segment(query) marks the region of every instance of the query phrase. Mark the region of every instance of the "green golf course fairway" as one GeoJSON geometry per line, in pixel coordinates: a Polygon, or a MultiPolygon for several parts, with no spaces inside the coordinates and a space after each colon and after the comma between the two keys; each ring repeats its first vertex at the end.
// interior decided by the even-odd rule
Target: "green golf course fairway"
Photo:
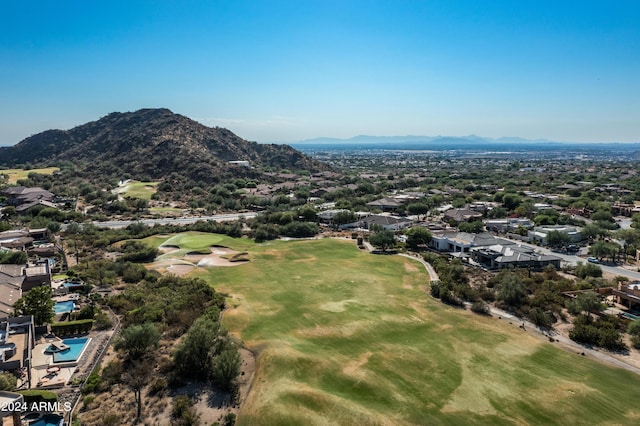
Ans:
{"type": "MultiPolygon", "coordinates": [[[[262,245],[215,235],[189,233],[173,237],[169,244],[180,246],[182,252],[216,244],[248,252],[251,261],[238,267],[199,269],[191,274],[207,279],[218,290],[230,294],[223,322],[229,331],[257,354],[257,369],[252,388],[238,416],[238,425],[307,425],[508,424],[611,425],[640,423],[640,377],[620,369],[612,368],[566,351],[502,321],[446,306],[428,296],[428,276],[420,262],[398,256],[377,256],[358,250],[353,241],[328,239],[304,241],[274,241],[262,245]]],[[[159,245],[166,236],[149,241],[159,245]]]]}
{"type": "Polygon", "coordinates": [[[151,182],[131,181],[126,184],[122,187],[117,188],[115,192],[119,194],[125,198],[138,198],[148,200],[150,200],[153,194],[157,191],[157,187],[160,182],[151,182]]]}

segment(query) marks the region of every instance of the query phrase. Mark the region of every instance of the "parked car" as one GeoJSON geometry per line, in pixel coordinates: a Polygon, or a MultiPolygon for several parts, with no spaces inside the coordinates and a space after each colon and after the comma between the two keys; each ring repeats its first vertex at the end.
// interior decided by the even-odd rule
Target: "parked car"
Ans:
{"type": "Polygon", "coordinates": [[[588,262],[597,264],[600,263],[598,259],[594,257],[588,257],[587,260],[588,262]]]}

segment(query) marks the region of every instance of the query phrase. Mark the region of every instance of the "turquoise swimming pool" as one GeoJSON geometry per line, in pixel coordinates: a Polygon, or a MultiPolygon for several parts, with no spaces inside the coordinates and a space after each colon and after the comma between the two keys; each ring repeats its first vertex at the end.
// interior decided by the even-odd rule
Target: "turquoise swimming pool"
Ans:
{"type": "Polygon", "coordinates": [[[48,414],[33,422],[29,423],[30,426],[59,426],[63,425],[63,419],[61,416],[50,414],[48,414]]]}
{"type": "Polygon", "coordinates": [[[61,341],[70,348],[62,351],[57,352],[53,352],[53,359],[54,363],[67,362],[73,362],[78,360],[81,356],[90,338],[75,338],[71,339],[65,339],[61,341]]]}
{"type": "Polygon", "coordinates": [[[54,310],[55,314],[67,313],[73,311],[75,307],[75,303],[72,301],[67,301],[63,302],[56,302],[54,306],[54,310]]]}

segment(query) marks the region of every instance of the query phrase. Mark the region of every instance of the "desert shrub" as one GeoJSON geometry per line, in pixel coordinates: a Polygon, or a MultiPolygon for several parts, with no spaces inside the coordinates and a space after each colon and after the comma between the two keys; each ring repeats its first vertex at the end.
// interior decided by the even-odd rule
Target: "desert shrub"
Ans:
{"type": "Polygon", "coordinates": [[[148,391],[149,395],[164,395],[166,392],[168,388],[168,382],[165,378],[159,377],[158,377],[154,380],[153,380],[149,386],[148,391]]]}
{"type": "Polygon", "coordinates": [[[481,301],[476,301],[472,303],[471,308],[470,308],[472,312],[483,315],[490,315],[490,311],[489,306],[485,303],[481,301]]]}

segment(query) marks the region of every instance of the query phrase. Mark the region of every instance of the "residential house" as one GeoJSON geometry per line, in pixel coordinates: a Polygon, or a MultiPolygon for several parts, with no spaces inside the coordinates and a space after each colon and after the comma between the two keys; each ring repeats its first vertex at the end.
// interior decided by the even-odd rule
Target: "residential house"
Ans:
{"type": "Polygon", "coordinates": [[[612,292],[617,299],[617,303],[627,306],[631,310],[635,311],[640,310],[640,281],[633,281],[631,282],[620,282],[618,285],[618,290],[614,289],[612,292]]]}
{"type": "Polygon", "coordinates": [[[362,218],[355,222],[341,226],[342,229],[370,229],[375,226],[381,226],[383,229],[388,230],[397,231],[405,229],[411,226],[414,222],[408,218],[384,215],[370,215],[362,218]]]}
{"type": "Polygon", "coordinates": [[[395,199],[386,197],[387,198],[383,198],[367,203],[370,208],[379,209],[383,211],[394,211],[398,209],[402,204],[395,199]]]}
{"type": "Polygon", "coordinates": [[[23,250],[29,247],[36,241],[44,241],[49,238],[49,234],[46,228],[40,229],[28,229],[12,230],[0,232],[0,247],[23,250]]]}
{"type": "Polygon", "coordinates": [[[544,226],[539,226],[535,227],[528,232],[528,236],[532,242],[536,242],[545,245],[547,244],[547,237],[549,233],[553,231],[557,231],[565,233],[568,235],[572,242],[578,242],[583,239],[580,228],[575,226],[555,225],[546,225],[544,226]]]}
{"type": "Polygon", "coordinates": [[[623,216],[630,217],[635,214],[640,213],[640,206],[634,204],[618,203],[614,203],[612,206],[612,214],[615,216],[623,216]]]}
{"type": "Polygon", "coordinates": [[[31,356],[31,351],[35,344],[35,332],[33,316],[29,315],[28,316],[12,317],[7,316],[0,320],[0,370],[11,371],[19,370],[24,368],[28,369],[31,356]]]}
{"type": "Polygon", "coordinates": [[[536,253],[533,248],[513,244],[507,245],[497,244],[484,247],[475,247],[471,249],[471,256],[474,261],[490,270],[498,270],[511,267],[524,268],[528,268],[540,270],[550,265],[554,266],[556,269],[560,269],[561,258],[555,256],[536,253]]]}
{"type": "Polygon", "coordinates": [[[16,207],[16,211],[20,212],[25,211],[37,205],[56,208],[57,206],[54,202],[54,194],[44,189],[36,187],[32,188],[18,186],[4,189],[2,192],[7,198],[7,202],[8,204],[16,207]]]}
{"type": "Polygon", "coordinates": [[[346,209],[332,209],[328,210],[325,210],[318,213],[317,216],[319,219],[325,222],[329,222],[332,221],[335,216],[340,213],[346,212],[350,212],[350,210],[346,209]]]}
{"type": "Polygon", "coordinates": [[[442,252],[467,253],[474,247],[479,247],[492,245],[500,243],[509,244],[516,244],[496,237],[488,233],[473,234],[451,230],[438,232],[433,233],[429,246],[434,249],[442,252]]]}
{"type": "Polygon", "coordinates": [[[48,259],[44,259],[35,264],[25,265],[5,264],[0,266],[0,317],[13,314],[13,307],[16,301],[21,298],[23,293],[33,288],[40,286],[51,286],[51,273],[48,259]]]}
{"type": "Polygon", "coordinates": [[[488,220],[484,222],[486,227],[487,231],[498,232],[503,233],[512,232],[516,230],[521,227],[528,229],[534,228],[534,223],[530,219],[526,218],[505,218],[503,219],[494,219],[488,220]]]}
{"type": "Polygon", "coordinates": [[[474,210],[463,208],[456,208],[448,210],[444,213],[444,221],[452,221],[456,223],[465,222],[469,222],[482,219],[482,213],[474,210]]]}

